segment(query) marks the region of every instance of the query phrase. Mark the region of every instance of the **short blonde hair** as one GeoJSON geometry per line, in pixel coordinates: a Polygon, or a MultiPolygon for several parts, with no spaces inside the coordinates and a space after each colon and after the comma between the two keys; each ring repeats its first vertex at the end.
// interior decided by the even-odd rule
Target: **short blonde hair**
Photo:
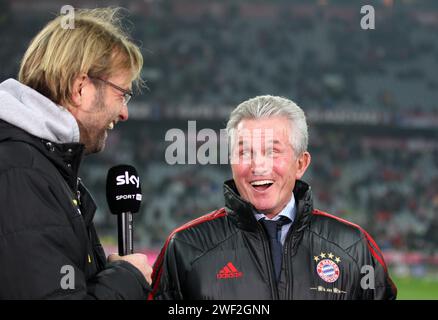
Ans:
{"type": "Polygon", "coordinates": [[[75,11],[74,22],[74,29],[63,28],[61,24],[63,16],[59,16],[47,24],[33,39],[22,60],[19,75],[19,81],[38,91],[56,103],[61,103],[65,102],[73,104],[71,97],[73,82],[80,74],[85,73],[91,77],[107,78],[122,70],[128,70],[132,72],[132,81],[138,85],[142,82],[140,74],[143,64],[143,58],[139,48],[130,40],[121,27],[119,12],[121,8],[98,8],[96,9],[82,9],[75,11]]]}

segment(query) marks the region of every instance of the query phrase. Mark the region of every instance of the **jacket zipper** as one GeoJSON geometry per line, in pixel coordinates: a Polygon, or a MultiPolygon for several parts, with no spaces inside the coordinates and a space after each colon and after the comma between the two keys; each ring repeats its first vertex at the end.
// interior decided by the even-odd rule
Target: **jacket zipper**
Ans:
{"type": "Polygon", "coordinates": [[[273,300],[279,300],[279,296],[276,279],[275,278],[274,268],[269,243],[269,241],[263,229],[260,224],[258,224],[258,228],[262,235],[262,240],[264,249],[265,259],[268,263],[267,263],[269,271],[271,287],[273,296],[273,300]]]}
{"type": "MultiPolygon", "coordinates": [[[[292,288],[293,286],[293,277],[290,277],[290,272],[291,266],[290,259],[287,259],[288,255],[288,251],[290,241],[294,232],[292,224],[290,231],[287,236],[285,240],[284,252],[283,253],[283,258],[286,257],[286,263],[285,267],[286,271],[286,296],[285,294],[286,299],[293,299],[293,297],[290,293],[290,287],[289,283],[292,282],[292,288]]],[[[293,243],[294,242],[290,243],[293,244],[293,243]]]]}

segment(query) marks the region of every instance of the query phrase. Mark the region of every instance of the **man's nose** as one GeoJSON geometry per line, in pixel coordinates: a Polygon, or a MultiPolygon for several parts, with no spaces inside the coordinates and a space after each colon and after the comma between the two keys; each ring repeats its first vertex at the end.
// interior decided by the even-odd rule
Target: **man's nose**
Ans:
{"type": "Polygon", "coordinates": [[[124,121],[128,120],[129,114],[127,105],[124,105],[123,103],[122,108],[119,115],[119,119],[120,121],[124,121]]]}
{"type": "Polygon", "coordinates": [[[256,154],[253,156],[252,167],[252,173],[255,175],[264,175],[271,172],[273,163],[272,162],[272,158],[268,156],[264,155],[256,154]]]}

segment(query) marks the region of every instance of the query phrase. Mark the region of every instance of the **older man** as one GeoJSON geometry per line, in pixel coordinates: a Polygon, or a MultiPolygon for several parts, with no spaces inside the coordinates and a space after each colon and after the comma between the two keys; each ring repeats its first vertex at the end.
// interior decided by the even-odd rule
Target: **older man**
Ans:
{"type": "Polygon", "coordinates": [[[104,148],[108,130],[112,130],[118,122],[128,120],[127,104],[132,95],[132,82],[138,81],[143,62],[140,50],[127,37],[118,24],[117,9],[78,10],[75,15],[75,25],[73,29],[63,28],[60,17],[54,19],[33,39],[23,58],[18,80],[10,79],[0,83],[0,299],[145,299],[149,290],[148,282],[152,271],[144,254],[134,254],[125,256],[111,255],[107,261],[92,221],[96,208],[94,201],[78,176],[78,171],[83,155],[98,152],[104,148]]]}
{"type": "Polygon", "coordinates": [[[389,277],[381,252],[371,237],[358,226],[313,208],[311,188],[301,178],[310,164],[311,156],[307,150],[308,138],[307,125],[303,111],[292,101],[280,97],[260,96],[244,102],[233,111],[227,124],[231,153],[231,163],[233,179],[224,183],[225,207],[195,220],[175,230],[167,240],[154,266],[152,298],[159,299],[396,299],[396,289],[389,277]]]}

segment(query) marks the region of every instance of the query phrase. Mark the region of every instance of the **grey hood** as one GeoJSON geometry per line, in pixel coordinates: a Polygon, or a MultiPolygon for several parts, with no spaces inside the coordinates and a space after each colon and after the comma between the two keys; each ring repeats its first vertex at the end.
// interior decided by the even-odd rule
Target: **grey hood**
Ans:
{"type": "Polygon", "coordinates": [[[34,136],[48,140],[55,143],[75,143],[79,142],[79,127],[74,117],[68,110],[52,101],[35,90],[13,79],[8,79],[0,84],[0,119],[1,119],[25,131],[34,136]]]}

